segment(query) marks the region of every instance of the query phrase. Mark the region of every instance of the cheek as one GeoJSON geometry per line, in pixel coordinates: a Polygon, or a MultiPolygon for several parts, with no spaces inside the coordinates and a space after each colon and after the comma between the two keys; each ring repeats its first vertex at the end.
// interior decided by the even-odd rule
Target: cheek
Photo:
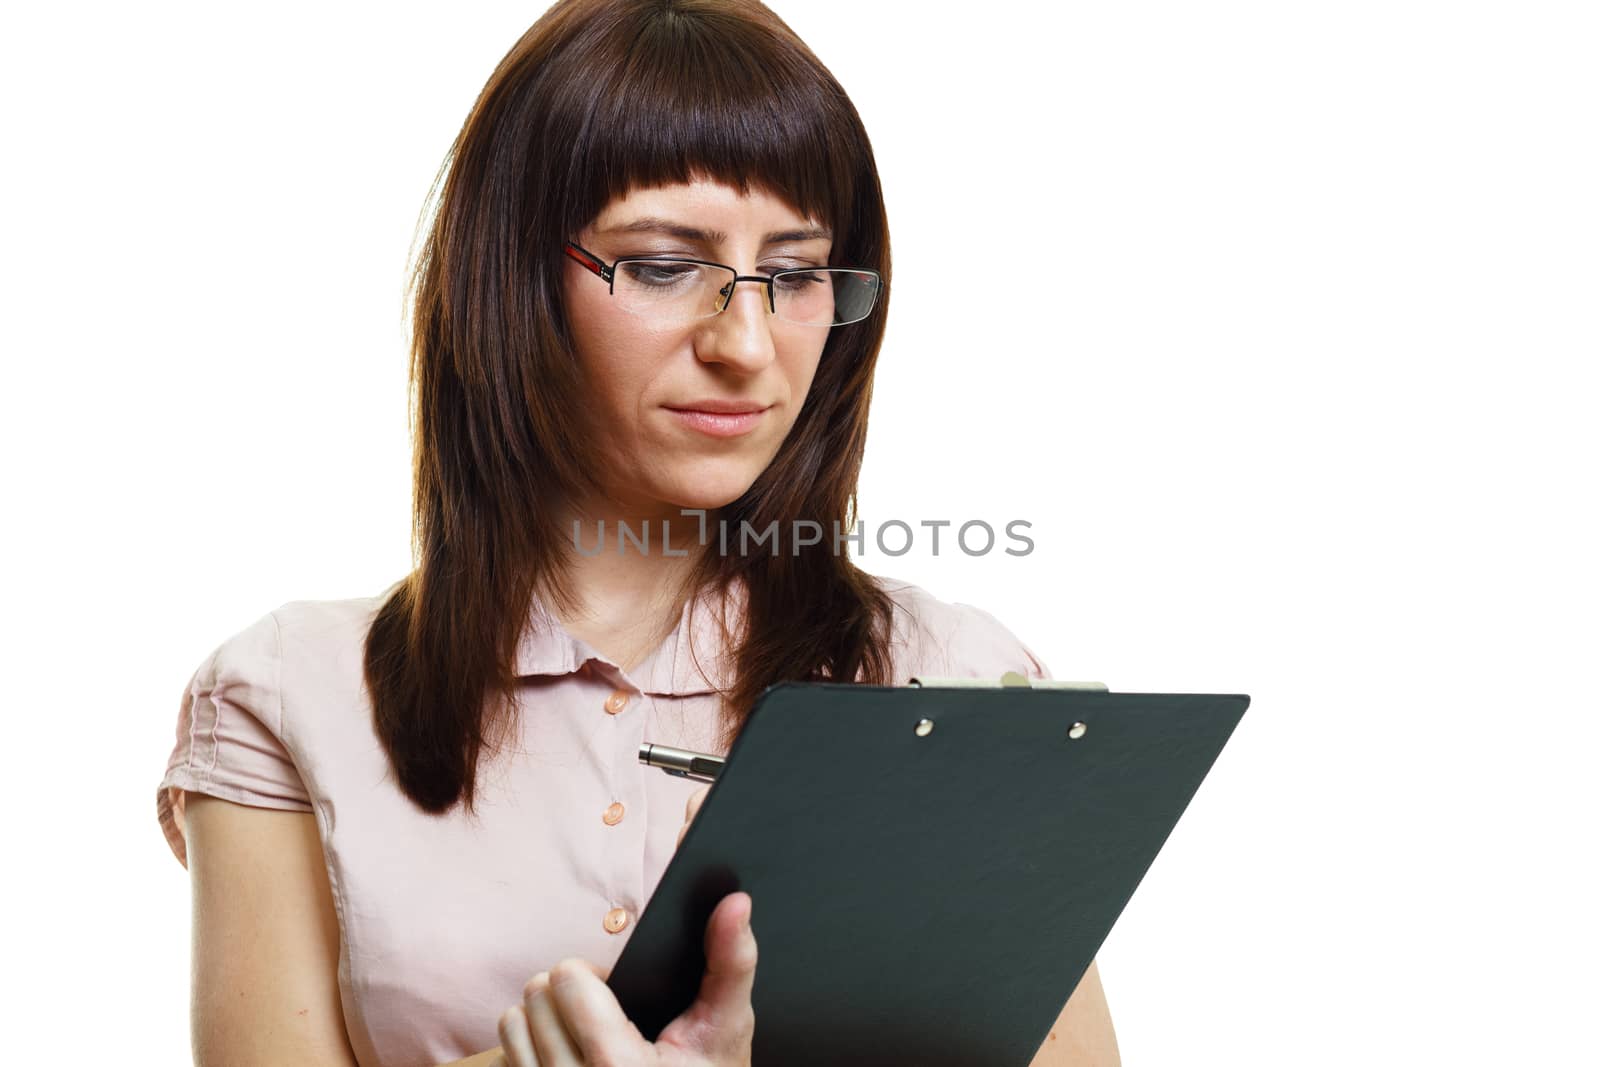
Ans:
{"type": "Polygon", "coordinates": [[[797,344],[786,357],[786,372],[795,411],[802,407],[814,380],[821,356],[822,344],[809,340],[804,344],[797,344]]]}
{"type": "Polygon", "coordinates": [[[586,399],[595,410],[613,415],[635,415],[638,403],[638,395],[644,384],[641,375],[658,343],[629,316],[616,313],[605,285],[591,276],[585,277],[581,274],[567,285],[568,315],[587,394],[586,399]]]}
{"type": "Polygon", "coordinates": [[[581,362],[587,367],[596,354],[609,351],[609,335],[615,328],[608,313],[610,298],[605,282],[573,266],[567,273],[564,291],[566,306],[566,314],[581,362]]]}

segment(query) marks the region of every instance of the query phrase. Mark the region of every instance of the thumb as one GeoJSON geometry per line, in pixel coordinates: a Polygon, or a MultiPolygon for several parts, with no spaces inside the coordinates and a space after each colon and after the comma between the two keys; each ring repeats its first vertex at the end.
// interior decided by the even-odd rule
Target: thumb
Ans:
{"type": "Polygon", "coordinates": [[[677,846],[680,847],[689,827],[695,818],[712,786],[706,785],[697,790],[689,797],[686,807],[685,820],[677,835],[677,846]]]}
{"type": "Polygon", "coordinates": [[[756,940],[748,922],[753,903],[749,894],[741,891],[729,894],[718,905],[708,922],[705,942],[706,968],[697,999],[686,1014],[693,1016],[696,1022],[719,1034],[718,1045],[748,1042],[753,1031],[753,1012],[751,1001],[757,957],[756,940]]]}

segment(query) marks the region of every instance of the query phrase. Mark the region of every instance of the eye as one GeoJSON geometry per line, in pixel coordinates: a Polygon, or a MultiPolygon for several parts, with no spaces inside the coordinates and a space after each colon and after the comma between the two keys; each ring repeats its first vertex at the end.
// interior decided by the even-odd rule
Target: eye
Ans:
{"type": "Polygon", "coordinates": [[[786,290],[798,290],[813,286],[824,284],[827,280],[824,275],[818,273],[789,274],[777,279],[776,284],[778,288],[786,290]]]}
{"type": "Polygon", "coordinates": [[[699,274],[701,269],[695,264],[676,262],[654,263],[639,261],[621,263],[621,272],[627,281],[641,286],[654,287],[668,287],[692,282],[699,274]]]}

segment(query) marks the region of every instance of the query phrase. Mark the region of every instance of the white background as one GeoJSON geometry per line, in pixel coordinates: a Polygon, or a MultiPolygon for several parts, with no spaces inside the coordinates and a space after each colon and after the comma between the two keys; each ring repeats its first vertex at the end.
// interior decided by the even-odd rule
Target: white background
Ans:
{"type": "MultiPolygon", "coordinates": [[[[1100,952],[1103,979],[1128,1064],[1594,1063],[1596,749],[1595,382],[1600,90],[1593,9],[1578,3],[907,4],[853,0],[775,0],[774,6],[841,79],[872,133],[892,221],[895,291],[862,487],[862,519],[1032,521],[1032,555],[865,554],[863,566],[991,610],[1062,676],[1127,690],[1249,692],[1252,707],[1100,952]]],[[[7,16],[0,73],[5,110],[4,417],[9,879],[10,1060],[187,1062],[188,881],[158,832],[153,801],[188,675],[215,644],[285,600],[375,594],[410,566],[402,270],[429,181],[491,68],[544,7],[534,4],[67,4],[7,16]]]]}

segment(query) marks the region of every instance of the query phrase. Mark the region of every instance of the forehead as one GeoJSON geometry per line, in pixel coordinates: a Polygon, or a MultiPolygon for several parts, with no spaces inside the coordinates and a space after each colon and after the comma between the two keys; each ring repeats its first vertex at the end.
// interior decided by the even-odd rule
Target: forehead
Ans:
{"type": "Polygon", "coordinates": [[[765,237],[792,240],[825,239],[829,236],[827,224],[801,215],[790,203],[754,185],[745,195],[734,186],[711,180],[647,187],[635,187],[624,196],[611,200],[595,219],[593,229],[598,233],[659,233],[722,244],[743,231],[766,229],[765,237]]]}

